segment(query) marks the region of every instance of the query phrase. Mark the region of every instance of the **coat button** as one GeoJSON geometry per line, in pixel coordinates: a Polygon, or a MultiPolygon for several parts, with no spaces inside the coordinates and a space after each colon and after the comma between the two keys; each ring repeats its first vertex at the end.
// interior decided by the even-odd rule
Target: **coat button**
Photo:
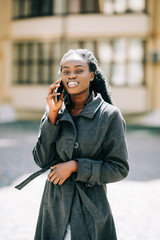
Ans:
{"type": "Polygon", "coordinates": [[[78,149],[79,148],[79,144],[80,143],[76,142],[74,144],[74,149],[78,149]]]}
{"type": "Polygon", "coordinates": [[[86,183],[86,187],[93,187],[94,186],[94,182],[90,181],[86,183]]]}

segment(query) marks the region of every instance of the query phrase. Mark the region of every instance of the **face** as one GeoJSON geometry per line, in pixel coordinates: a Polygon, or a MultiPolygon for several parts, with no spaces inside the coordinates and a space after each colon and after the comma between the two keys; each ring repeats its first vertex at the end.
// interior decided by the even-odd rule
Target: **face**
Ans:
{"type": "Polygon", "coordinates": [[[65,58],[62,65],[62,71],[61,76],[63,84],[67,92],[71,95],[81,94],[89,92],[89,90],[90,82],[93,81],[94,77],[94,73],[89,71],[89,66],[86,60],[84,59],[80,56],[76,54],[72,54],[65,58]]]}

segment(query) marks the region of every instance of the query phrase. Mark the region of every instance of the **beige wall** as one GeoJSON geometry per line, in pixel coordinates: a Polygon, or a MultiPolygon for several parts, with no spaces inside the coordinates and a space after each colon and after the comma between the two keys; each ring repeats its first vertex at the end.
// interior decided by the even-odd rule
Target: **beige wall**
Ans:
{"type": "Polygon", "coordinates": [[[159,12],[160,6],[160,1],[156,0],[149,0],[148,3],[148,12],[150,17],[149,28],[148,40],[147,49],[148,56],[154,53],[158,53],[159,55],[159,61],[155,63],[153,63],[149,57],[146,66],[146,78],[148,85],[150,99],[150,103],[151,109],[160,109],[160,16],[159,12]]]}
{"type": "Polygon", "coordinates": [[[90,37],[100,36],[101,37],[111,37],[134,36],[132,35],[141,37],[145,36],[148,31],[148,18],[147,16],[142,14],[138,16],[137,14],[127,15],[113,16],[109,16],[94,14],[96,15],[89,16],[91,15],[81,16],[70,16],[66,19],[66,23],[67,29],[66,36],[71,37],[75,37],[73,36],[79,37],[83,36],[90,37]]]}
{"type": "Polygon", "coordinates": [[[52,17],[21,20],[12,21],[11,26],[11,36],[13,40],[20,39],[48,38],[52,38],[61,37],[65,32],[65,36],[69,38],[81,38],[85,36],[86,38],[105,37],[120,37],[124,36],[129,37],[131,36],[146,37],[148,33],[149,29],[149,20],[146,14],[138,15],[136,14],[120,16],[107,16],[95,14],[95,15],[84,16],[82,15],[77,15],[62,17],[52,17]]]}
{"type": "Polygon", "coordinates": [[[21,40],[26,39],[24,40],[31,39],[40,39],[57,38],[61,37],[62,33],[62,29],[63,21],[61,17],[56,16],[53,18],[54,17],[49,17],[45,18],[45,17],[38,18],[32,19],[34,18],[22,20],[18,20],[12,21],[11,26],[11,36],[12,40],[17,40],[15,39],[21,40]]]}
{"type": "Polygon", "coordinates": [[[10,76],[11,72],[11,61],[10,63],[11,56],[11,52],[10,45],[11,47],[10,36],[10,30],[11,10],[11,0],[4,0],[6,1],[0,0],[0,102],[10,102],[11,98],[10,99],[11,85],[10,86],[11,82],[10,76]]]}
{"type": "Polygon", "coordinates": [[[0,37],[4,37],[8,38],[9,36],[10,21],[11,19],[11,6],[12,0],[0,0],[0,37]]]}
{"type": "Polygon", "coordinates": [[[16,109],[20,110],[24,109],[28,111],[30,110],[33,111],[41,111],[45,110],[46,104],[46,98],[48,91],[48,86],[44,86],[44,85],[41,86],[37,85],[31,86],[31,87],[27,85],[22,85],[24,86],[14,86],[12,90],[12,95],[13,103],[16,108],[16,109]]]}
{"type": "Polygon", "coordinates": [[[116,88],[117,87],[112,88],[112,97],[114,102],[117,107],[119,107],[124,114],[141,113],[148,111],[150,109],[149,104],[148,94],[148,90],[146,87],[142,86],[143,87],[139,87],[127,88],[128,87],[116,88]]]}

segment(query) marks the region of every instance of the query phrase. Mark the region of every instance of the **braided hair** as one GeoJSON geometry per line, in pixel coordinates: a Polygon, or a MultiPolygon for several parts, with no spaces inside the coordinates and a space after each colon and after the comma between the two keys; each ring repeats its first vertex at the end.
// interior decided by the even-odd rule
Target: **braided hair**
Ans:
{"type": "Polygon", "coordinates": [[[108,90],[108,84],[106,84],[106,79],[98,65],[98,62],[92,52],[86,49],[75,49],[77,50],[70,49],[69,51],[65,53],[61,60],[60,65],[59,72],[62,72],[62,66],[64,59],[68,56],[73,54],[77,54],[87,61],[87,64],[88,62],[90,72],[94,72],[94,79],[90,84],[90,91],[94,91],[95,92],[100,93],[104,101],[109,103],[113,105],[113,103],[110,96],[110,92],[108,90]]]}

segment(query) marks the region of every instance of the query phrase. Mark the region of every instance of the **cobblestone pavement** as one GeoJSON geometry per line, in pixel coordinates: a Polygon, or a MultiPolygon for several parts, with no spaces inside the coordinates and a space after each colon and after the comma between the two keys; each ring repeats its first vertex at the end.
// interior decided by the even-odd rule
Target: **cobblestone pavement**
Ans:
{"type": "MultiPolygon", "coordinates": [[[[127,131],[127,137],[130,159],[130,172],[126,180],[116,183],[108,184],[108,195],[115,221],[117,230],[118,240],[160,240],[160,151],[160,129],[156,128],[149,128],[129,127],[127,131]]],[[[36,179],[21,191],[17,190],[13,187],[31,173],[39,168],[34,164],[31,152],[37,136],[38,130],[38,122],[16,122],[11,124],[0,124],[0,159],[1,163],[0,174],[0,221],[0,240],[31,240],[33,239],[39,207],[41,197],[46,176],[46,173],[36,179]]]]}

